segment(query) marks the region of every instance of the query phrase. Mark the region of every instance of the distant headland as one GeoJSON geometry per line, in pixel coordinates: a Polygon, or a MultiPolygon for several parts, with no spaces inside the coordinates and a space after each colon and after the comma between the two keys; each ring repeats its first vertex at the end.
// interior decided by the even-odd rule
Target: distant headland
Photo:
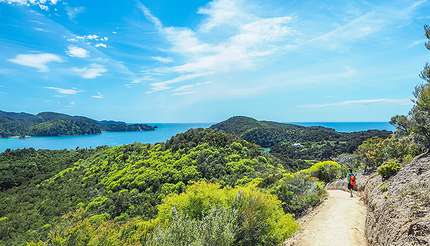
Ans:
{"type": "Polygon", "coordinates": [[[35,115],[27,113],[6,112],[0,110],[0,138],[36,136],[58,136],[81,135],[99,134],[103,131],[119,132],[134,131],[153,131],[157,127],[139,123],[131,124],[120,121],[103,120],[99,121],[87,117],[79,116],[73,116],[65,114],[52,112],[43,112],[35,115]]]}

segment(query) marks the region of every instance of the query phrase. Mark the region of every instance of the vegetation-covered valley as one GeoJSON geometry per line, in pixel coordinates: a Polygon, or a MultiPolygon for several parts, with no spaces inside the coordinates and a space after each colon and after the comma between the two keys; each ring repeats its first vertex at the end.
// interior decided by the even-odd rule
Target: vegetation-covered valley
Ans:
{"type": "Polygon", "coordinates": [[[333,129],[324,127],[307,127],[291,124],[266,121],[259,121],[252,118],[241,116],[237,116],[211,126],[211,128],[230,133],[240,137],[248,141],[269,149],[270,153],[285,162],[286,166],[292,170],[299,170],[308,167],[312,161],[319,160],[325,160],[334,158],[344,153],[353,153],[362,142],[370,138],[378,138],[383,139],[389,136],[392,132],[380,130],[372,130],[348,133],[338,132],[333,129]]]}
{"type": "Polygon", "coordinates": [[[84,244],[107,245],[136,244],[155,245],[278,245],[298,229],[294,218],[304,213],[307,209],[320,203],[325,194],[323,182],[328,182],[345,173],[344,167],[334,162],[321,162],[299,172],[289,172],[279,160],[264,152],[260,147],[229,134],[209,129],[195,129],[174,137],[165,143],[156,145],[136,144],[114,147],[102,147],[92,150],[48,151],[30,149],[4,152],[0,157],[1,204],[0,215],[0,238],[5,245],[17,245],[31,242],[35,244],[66,245],[80,245],[84,244]]]}

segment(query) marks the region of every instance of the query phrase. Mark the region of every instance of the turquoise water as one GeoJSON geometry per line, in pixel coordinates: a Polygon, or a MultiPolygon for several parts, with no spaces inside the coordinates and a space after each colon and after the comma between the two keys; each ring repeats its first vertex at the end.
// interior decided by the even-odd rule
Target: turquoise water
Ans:
{"type": "Polygon", "coordinates": [[[381,130],[394,131],[394,128],[390,123],[386,122],[296,122],[292,124],[294,124],[306,126],[321,126],[335,129],[336,131],[343,132],[348,132],[363,131],[376,129],[377,130],[381,130]]]}
{"type": "MultiPolygon", "coordinates": [[[[149,124],[159,127],[154,131],[142,132],[104,132],[98,135],[72,136],[50,137],[34,137],[23,139],[12,138],[4,139],[0,138],[0,153],[7,149],[31,148],[42,149],[72,149],[78,147],[82,148],[89,147],[95,147],[103,145],[107,145],[112,146],[132,143],[136,142],[149,143],[156,143],[163,142],[177,134],[192,128],[204,128],[208,127],[213,123],[184,123],[180,124],[174,123],[149,124]]],[[[295,124],[307,126],[323,126],[333,128],[339,131],[346,132],[359,131],[371,129],[388,130],[393,130],[393,127],[389,123],[383,122],[319,122],[317,123],[293,123],[295,124]]]]}
{"type": "Polygon", "coordinates": [[[136,142],[149,143],[156,143],[163,142],[175,135],[179,133],[184,132],[192,128],[208,128],[212,123],[185,123],[181,124],[173,123],[155,123],[150,125],[154,125],[158,127],[155,131],[133,132],[102,132],[102,134],[94,135],[69,136],[49,137],[32,137],[23,139],[13,138],[0,138],[0,153],[7,149],[31,148],[42,149],[73,149],[77,147],[83,148],[94,147],[105,145],[113,146],[118,145],[128,144],[136,142]]]}

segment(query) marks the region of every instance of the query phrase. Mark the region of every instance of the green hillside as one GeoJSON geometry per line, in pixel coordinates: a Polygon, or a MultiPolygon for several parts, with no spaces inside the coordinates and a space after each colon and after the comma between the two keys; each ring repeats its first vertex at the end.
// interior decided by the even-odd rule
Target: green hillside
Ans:
{"type": "Polygon", "coordinates": [[[307,160],[320,161],[333,158],[343,153],[353,153],[361,143],[369,138],[385,138],[391,135],[390,131],[372,130],[348,133],[338,132],[333,129],[324,127],[307,127],[291,124],[268,121],[259,121],[249,117],[240,116],[236,116],[219,123],[212,125],[211,128],[233,134],[243,139],[269,149],[270,153],[284,161],[284,162],[290,169],[297,170],[307,166],[307,160]]]}
{"type": "Polygon", "coordinates": [[[297,216],[319,203],[325,194],[319,179],[329,181],[319,171],[321,167],[328,167],[334,178],[343,172],[340,164],[323,163],[308,172],[289,173],[278,160],[263,152],[260,147],[229,134],[209,129],[195,129],[176,136],[164,144],[134,144],[115,147],[101,147],[94,150],[48,151],[30,149],[4,152],[0,157],[0,182],[2,189],[0,199],[0,244],[17,245],[27,242],[44,242],[50,245],[81,245],[85,244],[102,245],[189,245],[192,241],[198,245],[277,245],[291,235],[298,227],[291,214],[297,216]],[[203,241],[207,244],[197,244],[203,241]]]}

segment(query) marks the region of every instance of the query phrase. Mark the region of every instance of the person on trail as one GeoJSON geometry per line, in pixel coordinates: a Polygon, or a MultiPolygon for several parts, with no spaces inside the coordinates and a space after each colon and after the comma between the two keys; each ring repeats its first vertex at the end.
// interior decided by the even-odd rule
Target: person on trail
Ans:
{"type": "Polygon", "coordinates": [[[350,169],[347,177],[348,185],[348,189],[350,193],[350,196],[353,197],[353,192],[352,192],[356,187],[356,177],[354,173],[353,174],[352,169],[350,169]]]}

